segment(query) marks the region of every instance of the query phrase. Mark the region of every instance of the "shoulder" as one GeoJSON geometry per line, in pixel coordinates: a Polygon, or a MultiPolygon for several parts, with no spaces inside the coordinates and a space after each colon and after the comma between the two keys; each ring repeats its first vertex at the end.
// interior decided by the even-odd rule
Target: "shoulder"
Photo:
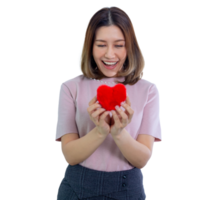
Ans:
{"type": "Polygon", "coordinates": [[[138,88],[138,90],[143,91],[148,91],[152,89],[156,89],[157,90],[156,84],[147,80],[143,79],[140,79],[135,85],[136,88],[138,88]]]}
{"type": "Polygon", "coordinates": [[[79,75],[74,76],[63,81],[58,85],[62,85],[61,84],[65,85],[80,84],[84,83],[89,82],[92,80],[86,77],[82,74],[77,74],[79,75]]]}
{"type": "Polygon", "coordinates": [[[148,87],[154,84],[154,83],[151,82],[145,79],[140,79],[136,84],[141,87],[148,87]]]}
{"type": "Polygon", "coordinates": [[[85,77],[81,74],[79,74],[77,75],[72,77],[64,80],[65,81],[60,82],[58,86],[58,89],[62,89],[60,88],[64,89],[66,88],[71,89],[77,86],[77,85],[81,85],[80,82],[82,82],[84,78],[85,77]]]}
{"type": "Polygon", "coordinates": [[[75,77],[67,80],[68,81],[63,82],[64,85],[72,84],[77,83],[84,82],[82,81],[90,80],[83,75],[79,75],[75,77]]]}

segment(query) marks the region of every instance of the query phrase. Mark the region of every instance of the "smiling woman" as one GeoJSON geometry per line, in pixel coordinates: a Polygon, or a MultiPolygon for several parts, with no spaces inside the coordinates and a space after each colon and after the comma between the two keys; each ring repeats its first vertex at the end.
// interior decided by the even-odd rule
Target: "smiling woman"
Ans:
{"type": "MultiPolygon", "coordinates": [[[[126,13],[120,9],[115,7],[104,8],[95,13],[88,24],[82,53],[81,64],[81,69],[83,74],[62,83],[60,90],[60,96],[56,140],[62,142],[62,151],[65,158],[69,165],[66,169],[65,175],[60,185],[58,193],[58,200],[71,199],[75,200],[82,199],[98,200],[102,199],[135,200],[145,200],[146,196],[143,184],[143,175],[141,170],[147,163],[151,156],[154,142],[161,141],[161,131],[159,117],[159,94],[156,85],[146,80],[142,79],[144,64],[144,60],[136,39],[131,21],[126,13]],[[103,84],[113,87],[121,82],[126,89],[126,99],[124,103],[112,108],[111,112],[103,108],[103,104],[97,101],[97,90],[103,84]]],[[[116,100],[112,92],[108,92],[114,101],[116,100]]],[[[107,103],[107,98],[104,92],[103,97],[107,103]]],[[[116,94],[121,95],[117,90],[116,94]]]]}
{"type": "Polygon", "coordinates": [[[120,71],[121,70],[126,59],[127,55],[127,53],[125,45],[125,39],[121,30],[117,26],[113,25],[109,26],[104,26],[97,29],[95,36],[93,47],[93,58],[99,69],[106,77],[116,77],[119,70],[120,71]]]}
{"type": "MultiPolygon", "coordinates": [[[[131,20],[128,16],[124,11],[120,9],[115,7],[109,8],[104,8],[95,13],[89,22],[88,27],[86,31],[85,40],[82,52],[81,65],[81,69],[85,77],[98,79],[99,80],[106,77],[125,77],[123,84],[127,84],[134,85],[137,81],[141,79],[143,75],[144,64],[145,62],[137,41],[131,20]],[[113,66],[113,63],[108,63],[109,62],[118,62],[113,67],[108,67],[109,64],[113,66]]],[[[119,83],[117,79],[115,83],[119,83]]]]}

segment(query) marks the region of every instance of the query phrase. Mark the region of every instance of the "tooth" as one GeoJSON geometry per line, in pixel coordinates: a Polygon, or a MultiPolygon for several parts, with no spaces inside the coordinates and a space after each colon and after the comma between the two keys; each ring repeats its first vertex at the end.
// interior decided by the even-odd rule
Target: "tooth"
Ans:
{"type": "Polygon", "coordinates": [[[109,65],[113,65],[117,63],[118,62],[109,63],[102,61],[106,64],[109,65]]]}

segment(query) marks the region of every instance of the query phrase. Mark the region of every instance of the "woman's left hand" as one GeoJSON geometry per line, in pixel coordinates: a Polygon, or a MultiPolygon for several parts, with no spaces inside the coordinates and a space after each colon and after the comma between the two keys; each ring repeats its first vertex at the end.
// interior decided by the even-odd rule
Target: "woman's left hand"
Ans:
{"type": "Polygon", "coordinates": [[[114,136],[118,136],[127,125],[128,124],[130,123],[133,116],[134,112],[131,107],[131,105],[129,97],[127,96],[125,103],[121,104],[121,106],[126,110],[124,111],[120,108],[116,109],[116,111],[111,110],[112,114],[111,123],[110,125],[111,129],[111,135],[114,136]]]}

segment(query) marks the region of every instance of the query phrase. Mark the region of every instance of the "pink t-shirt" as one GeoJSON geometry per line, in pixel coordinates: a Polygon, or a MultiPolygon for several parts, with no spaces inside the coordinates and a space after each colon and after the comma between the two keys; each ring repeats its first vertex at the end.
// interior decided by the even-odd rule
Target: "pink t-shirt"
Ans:
{"type": "MultiPolygon", "coordinates": [[[[80,75],[61,84],[58,111],[58,118],[56,136],[56,141],[61,141],[61,136],[70,133],[78,133],[81,138],[97,126],[91,120],[87,111],[88,104],[95,95],[97,95],[97,89],[99,86],[104,84],[112,87],[117,84],[113,81],[117,80],[121,82],[125,80],[125,77],[104,78],[99,80],[88,78],[83,75],[80,75]]],[[[135,85],[125,85],[127,93],[131,102],[131,106],[134,112],[131,122],[125,127],[125,128],[136,141],[138,134],[146,134],[155,137],[155,142],[161,141],[161,129],[159,115],[159,93],[156,85],[144,79],[140,79],[135,85]]],[[[127,170],[134,168],[134,167],[123,155],[115,143],[110,133],[102,144],[85,160],[79,164],[85,167],[96,170],[109,172],[127,170]]],[[[123,110],[126,110],[122,107],[123,110]]]]}

